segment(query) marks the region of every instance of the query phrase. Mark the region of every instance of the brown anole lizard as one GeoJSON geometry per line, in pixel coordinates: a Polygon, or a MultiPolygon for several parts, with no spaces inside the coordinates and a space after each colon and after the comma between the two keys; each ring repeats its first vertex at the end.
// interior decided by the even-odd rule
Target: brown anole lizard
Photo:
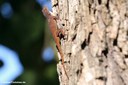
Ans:
{"type": "Polygon", "coordinates": [[[62,35],[64,35],[64,31],[60,29],[58,29],[56,21],[58,18],[57,16],[53,16],[50,12],[47,7],[43,7],[42,11],[45,16],[47,19],[49,27],[53,37],[56,44],[56,46],[60,54],[62,62],[62,65],[65,73],[68,79],[69,79],[69,78],[66,71],[64,64],[64,56],[61,48],[59,34],[61,31],[62,35]]]}

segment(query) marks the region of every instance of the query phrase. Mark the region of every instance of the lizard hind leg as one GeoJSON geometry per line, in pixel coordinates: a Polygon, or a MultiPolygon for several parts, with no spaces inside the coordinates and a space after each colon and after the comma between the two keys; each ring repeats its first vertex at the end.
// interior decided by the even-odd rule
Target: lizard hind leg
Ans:
{"type": "Polygon", "coordinates": [[[62,50],[59,49],[61,48],[58,48],[57,44],[56,47],[60,54],[61,58],[60,60],[63,65],[64,61],[62,50]]]}

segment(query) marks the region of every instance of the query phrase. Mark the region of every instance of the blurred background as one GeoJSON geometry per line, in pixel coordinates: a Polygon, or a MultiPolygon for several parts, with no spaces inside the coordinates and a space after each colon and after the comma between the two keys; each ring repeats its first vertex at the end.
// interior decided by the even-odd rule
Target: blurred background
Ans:
{"type": "Polygon", "coordinates": [[[58,77],[56,69],[56,63],[58,62],[58,58],[56,56],[56,51],[55,44],[51,36],[51,34],[48,28],[47,22],[41,11],[43,6],[47,6],[51,11],[51,4],[50,0],[0,0],[0,85],[11,85],[15,84],[16,85],[59,85],[58,77]]]}

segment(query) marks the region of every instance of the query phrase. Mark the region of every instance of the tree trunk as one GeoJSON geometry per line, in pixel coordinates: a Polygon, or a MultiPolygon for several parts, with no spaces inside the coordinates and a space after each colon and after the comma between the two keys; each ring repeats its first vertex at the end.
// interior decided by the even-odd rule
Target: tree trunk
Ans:
{"type": "Polygon", "coordinates": [[[57,69],[59,77],[60,85],[128,85],[128,0],[52,0],[53,8],[53,13],[58,14],[60,19],[57,21],[58,25],[59,28],[63,28],[64,29],[66,34],[65,38],[67,38],[65,40],[61,39],[61,44],[64,55],[64,58],[66,71],[69,77],[69,79],[68,80],[66,76],[63,68],[60,62],[59,64],[58,62],[57,69]]]}

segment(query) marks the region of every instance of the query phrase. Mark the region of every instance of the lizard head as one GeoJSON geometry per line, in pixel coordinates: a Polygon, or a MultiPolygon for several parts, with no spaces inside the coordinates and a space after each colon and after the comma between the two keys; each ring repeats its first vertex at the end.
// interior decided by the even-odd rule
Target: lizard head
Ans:
{"type": "Polygon", "coordinates": [[[46,17],[50,16],[50,13],[47,7],[44,6],[42,10],[42,11],[45,17],[46,15],[46,17]]]}

